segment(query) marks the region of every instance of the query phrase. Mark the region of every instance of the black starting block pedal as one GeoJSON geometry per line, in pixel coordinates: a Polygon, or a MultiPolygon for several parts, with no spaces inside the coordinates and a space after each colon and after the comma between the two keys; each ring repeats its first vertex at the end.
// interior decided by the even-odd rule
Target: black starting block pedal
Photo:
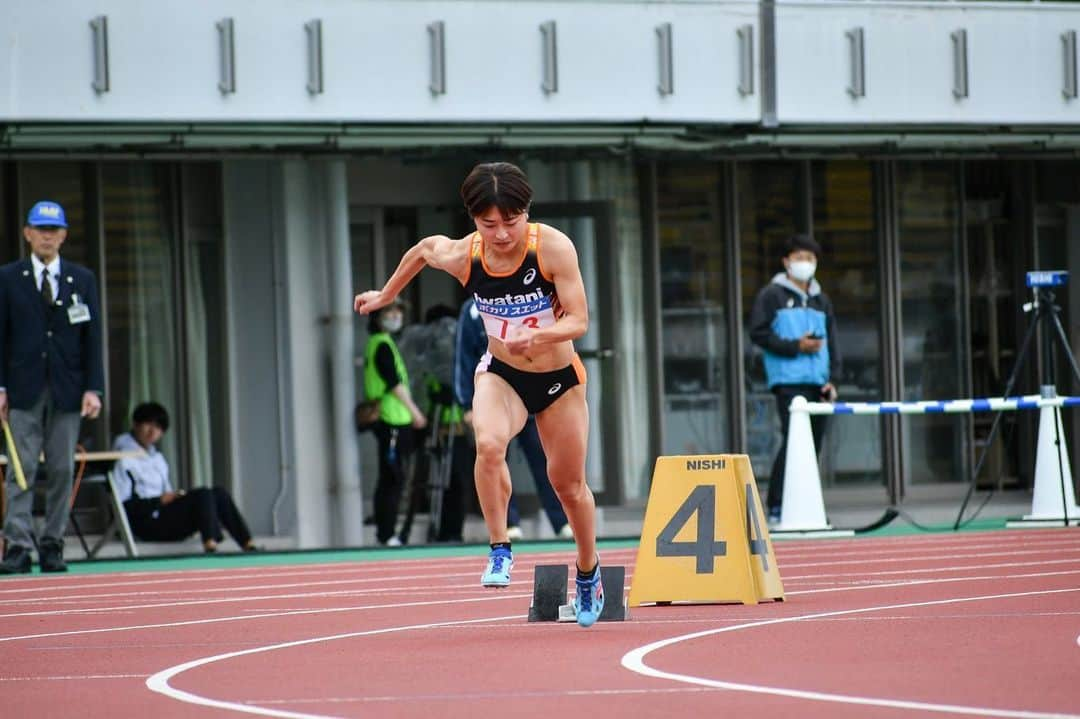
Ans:
{"type": "MultiPolygon", "coordinates": [[[[534,591],[529,613],[529,622],[544,621],[575,622],[576,618],[572,605],[567,603],[567,590],[569,571],[567,565],[542,565],[536,567],[534,575],[534,591]]],[[[625,621],[629,615],[625,594],[625,566],[603,565],[601,570],[605,597],[605,605],[598,621],[625,621]]]]}
{"type": "MultiPolygon", "coordinates": [[[[625,566],[603,565],[601,569],[605,601],[604,607],[597,621],[625,621],[629,615],[628,607],[625,595],[625,566]]],[[[558,622],[576,622],[577,618],[572,605],[567,604],[559,607],[558,622]]]]}
{"type": "Polygon", "coordinates": [[[528,617],[528,622],[545,621],[557,621],[559,617],[560,607],[566,604],[568,579],[568,565],[537,565],[534,571],[534,582],[533,595],[528,617]]]}

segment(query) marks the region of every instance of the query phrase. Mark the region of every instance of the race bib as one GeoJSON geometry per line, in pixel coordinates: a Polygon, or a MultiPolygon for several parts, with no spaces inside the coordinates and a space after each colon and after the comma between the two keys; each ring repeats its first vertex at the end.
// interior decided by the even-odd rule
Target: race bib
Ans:
{"type": "Polygon", "coordinates": [[[557,319],[549,296],[538,299],[519,303],[496,304],[477,299],[476,306],[483,320],[486,332],[489,336],[501,340],[506,340],[508,328],[512,325],[520,325],[536,329],[540,329],[553,325],[557,319]]]}

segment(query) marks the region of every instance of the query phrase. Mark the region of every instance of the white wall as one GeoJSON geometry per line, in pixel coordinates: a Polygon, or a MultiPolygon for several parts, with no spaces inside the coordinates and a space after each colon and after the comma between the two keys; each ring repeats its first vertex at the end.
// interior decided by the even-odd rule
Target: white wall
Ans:
{"type": "Polygon", "coordinates": [[[1066,100],[1062,94],[1064,65],[1060,35],[1067,30],[1080,30],[1080,6],[1058,3],[1013,3],[874,2],[781,0],[777,8],[777,102],[779,123],[913,124],[1075,124],[1080,122],[1080,100],[1066,100]],[[845,32],[855,27],[864,27],[866,96],[855,100],[848,93],[850,62],[845,32]],[[950,34],[961,27],[967,29],[969,96],[961,100],[953,96],[953,58],[950,34]]]}
{"type": "Polygon", "coordinates": [[[746,0],[683,3],[450,0],[153,0],[5,0],[0,12],[0,116],[9,120],[216,121],[442,121],[752,121],[758,116],[759,96],[741,96],[737,90],[737,26],[757,23],[757,4],[746,0]],[[224,95],[218,89],[220,61],[216,22],[228,16],[235,20],[236,94],[224,95]],[[91,18],[108,16],[110,90],[100,95],[91,88],[93,76],[91,18]],[[303,24],[317,17],[323,21],[324,94],[312,96],[307,90],[307,39],[303,24]],[[663,97],[658,93],[658,52],[655,26],[669,21],[674,27],[675,94],[663,97]],[[430,59],[427,25],[442,20],[446,30],[446,95],[434,96],[430,90],[430,59]],[[559,90],[549,96],[542,91],[541,22],[557,21],[559,90]]]}

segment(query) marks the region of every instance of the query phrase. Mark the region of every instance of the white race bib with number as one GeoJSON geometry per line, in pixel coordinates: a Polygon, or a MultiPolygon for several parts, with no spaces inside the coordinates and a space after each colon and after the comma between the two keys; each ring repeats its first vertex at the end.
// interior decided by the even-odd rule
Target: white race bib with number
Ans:
{"type": "Polygon", "coordinates": [[[476,298],[476,307],[482,317],[487,335],[501,341],[506,339],[508,328],[512,325],[520,325],[535,329],[540,329],[553,325],[556,319],[550,298],[544,297],[539,299],[517,303],[493,303],[476,298]]]}

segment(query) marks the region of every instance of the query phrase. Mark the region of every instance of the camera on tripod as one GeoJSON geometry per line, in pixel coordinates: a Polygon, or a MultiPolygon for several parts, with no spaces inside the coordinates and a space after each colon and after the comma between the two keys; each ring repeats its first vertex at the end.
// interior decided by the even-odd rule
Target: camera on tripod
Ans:
{"type": "Polygon", "coordinates": [[[1048,304],[1051,310],[1056,313],[1059,309],[1054,303],[1054,295],[1051,288],[1063,287],[1067,284],[1069,272],[1064,270],[1039,270],[1027,272],[1025,281],[1027,287],[1031,288],[1034,301],[1026,303],[1022,306],[1024,313],[1029,313],[1033,310],[1039,308],[1040,302],[1048,304]]]}
{"type": "Polygon", "coordinates": [[[1064,286],[1068,280],[1069,272],[1062,270],[1047,270],[1045,271],[1028,271],[1026,274],[1026,286],[1030,288],[1049,287],[1055,287],[1064,286]]]}

